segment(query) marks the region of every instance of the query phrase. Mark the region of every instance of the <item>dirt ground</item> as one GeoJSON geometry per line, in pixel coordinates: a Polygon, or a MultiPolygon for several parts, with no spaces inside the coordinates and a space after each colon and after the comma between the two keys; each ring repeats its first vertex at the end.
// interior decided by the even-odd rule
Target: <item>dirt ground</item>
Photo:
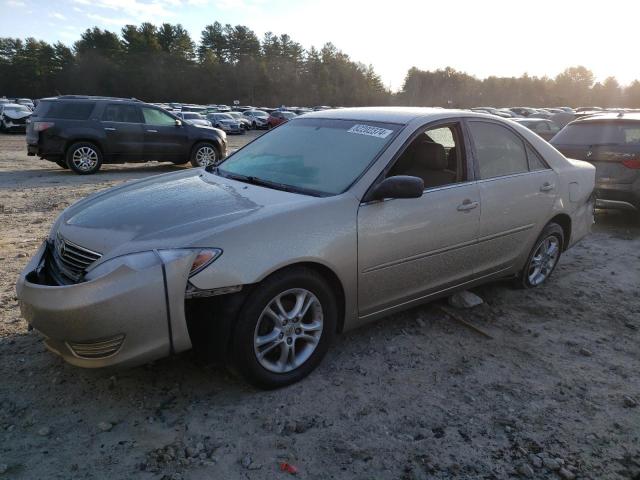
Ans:
{"type": "MultiPolygon", "coordinates": [[[[339,337],[321,366],[307,379],[283,390],[264,392],[253,389],[218,366],[203,365],[190,353],[129,370],[82,370],[66,364],[45,349],[37,332],[29,332],[20,316],[14,288],[17,275],[42,241],[56,215],[71,203],[92,192],[132,179],[184,168],[156,163],[105,167],[97,176],[81,177],[26,154],[24,135],[1,135],[0,146],[0,479],[260,479],[289,477],[293,474],[279,469],[283,461],[296,467],[298,479],[499,479],[515,477],[553,479],[640,479],[640,225],[629,216],[615,213],[599,214],[592,235],[564,255],[549,284],[531,291],[514,290],[506,281],[475,289],[486,303],[458,314],[494,337],[490,339],[448,318],[436,304],[417,308],[339,337]]],[[[246,141],[249,136],[231,138],[232,147],[246,141]]]]}

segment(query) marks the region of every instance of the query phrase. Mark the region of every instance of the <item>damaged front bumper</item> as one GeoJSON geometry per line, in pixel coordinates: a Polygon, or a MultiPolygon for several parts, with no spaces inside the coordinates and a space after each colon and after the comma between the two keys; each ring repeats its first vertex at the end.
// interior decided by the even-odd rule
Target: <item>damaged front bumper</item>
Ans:
{"type": "Polygon", "coordinates": [[[155,252],[142,252],[146,256],[143,262],[128,262],[85,282],[63,285],[56,284],[48,273],[51,259],[51,246],[45,242],[21,274],[17,283],[17,293],[22,314],[29,324],[44,335],[46,346],[71,364],[83,367],[99,367],[142,364],[191,348],[184,312],[185,289],[190,265],[194,258],[190,253],[165,260],[155,252]]]}

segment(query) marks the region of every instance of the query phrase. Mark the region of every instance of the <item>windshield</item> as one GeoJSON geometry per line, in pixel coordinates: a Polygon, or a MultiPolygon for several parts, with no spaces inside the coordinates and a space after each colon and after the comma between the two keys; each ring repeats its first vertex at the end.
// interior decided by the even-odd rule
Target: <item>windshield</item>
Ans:
{"type": "Polygon", "coordinates": [[[287,186],[297,191],[327,195],[335,195],[343,192],[362,174],[390,142],[402,127],[395,124],[385,124],[375,122],[301,118],[286,124],[259,138],[234,154],[222,163],[218,171],[222,176],[251,177],[255,179],[287,186]]]}
{"type": "Polygon", "coordinates": [[[250,111],[249,114],[256,117],[268,117],[269,115],[269,114],[263,111],[250,111]]]}
{"type": "Polygon", "coordinates": [[[227,114],[217,114],[216,117],[217,119],[224,120],[233,120],[233,118],[231,115],[227,114]]]}

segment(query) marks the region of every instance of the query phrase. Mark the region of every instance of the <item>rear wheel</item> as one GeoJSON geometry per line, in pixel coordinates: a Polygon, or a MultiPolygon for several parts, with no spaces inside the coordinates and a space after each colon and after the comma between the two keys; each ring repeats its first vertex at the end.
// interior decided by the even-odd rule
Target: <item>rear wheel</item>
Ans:
{"type": "Polygon", "coordinates": [[[94,144],[90,142],[78,142],[70,146],[66,153],[66,163],[69,168],[78,174],[84,175],[96,173],[100,168],[102,164],[102,154],[99,148],[94,144]]]}
{"type": "Polygon", "coordinates": [[[520,275],[519,284],[522,288],[533,288],[542,285],[550,277],[560,258],[563,244],[564,244],[564,234],[562,229],[557,223],[549,223],[537,239],[525,265],[520,275]]]}
{"type": "Polygon", "coordinates": [[[190,160],[192,165],[195,167],[205,167],[209,165],[214,165],[218,163],[219,157],[216,147],[213,143],[207,142],[200,142],[193,147],[190,160]]]}
{"type": "Polygon", "coordinates": [[[282,387],[298,381],[308,375],[320,362],[326,353],[335,333],[337,318],[337,304],[332,290],[325,280],[314,271],[304,268],[297,268],[274,274],[257,287],[240,311],[233,338],[232,353],[235,366],[249,382],[261,388],[270,389],[282,387]]]}

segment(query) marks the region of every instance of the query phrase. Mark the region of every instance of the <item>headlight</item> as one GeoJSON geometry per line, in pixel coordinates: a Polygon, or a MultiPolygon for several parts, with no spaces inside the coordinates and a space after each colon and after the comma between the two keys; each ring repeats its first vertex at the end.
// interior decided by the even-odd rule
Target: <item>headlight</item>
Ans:
{"type": "Polygon", "coordinates": [[[158,255],[163,263],[167,264],[187,256],[193,257],[189,273],[189,276],[195,275],[204,269],[212,263],[222,254],[222,250],[218,249],[210,249],[189,248],[185,249],[181,249],[159,250],[157,254],[153,251],[148,251],[119,256],[105,262],[88,271],[85,275],[85,279],[89,281],[109,274],[122,267],[126,267],[131,270],[136,271],[140,271],[155,265],[159,265],[158,255]]]}
{"type": "Polygon", "coordinates": [[[147,251],[145,252],[137,253],[116,257],[98,265],[86,273],[84,279],[90,281],[105,276],[112,273],[117,269],[125,267],[135,271],[140,271],[158,264],[159,263],[157,255],[151,251],[147,251]]]}

